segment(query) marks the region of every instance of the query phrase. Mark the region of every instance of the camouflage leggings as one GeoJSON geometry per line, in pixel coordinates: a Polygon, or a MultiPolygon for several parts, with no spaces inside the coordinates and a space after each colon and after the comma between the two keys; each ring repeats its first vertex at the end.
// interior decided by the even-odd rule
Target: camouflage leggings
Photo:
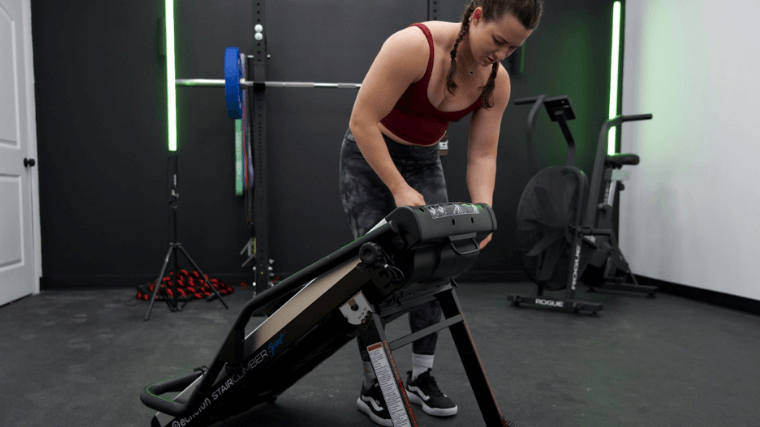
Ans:
{"type": "MultiPolygon", "coordinates": [[[[349,128],[344,137],[341,150],[339,185],[342,203],[355,239],[365,234],[396,207],[392,194],[363,157],[349,128]]],[[[399,171],[409,185],[421,194],[427,204],[444,203],[448,201],[446,185],[437,145],[429,147],[406,146],[385,138],[390,155],[399,171]]],[[[414,308],[409,314],[409,322],[413,333],[440,321],[441,309],[437,300],[414,308]]],[[[413,354],[430,355],[435,353],[438,333],[435,333],[413,342],[413,354]]],[[[365,346],[358,342],[363,361],[369,361],[365,346]]]]}

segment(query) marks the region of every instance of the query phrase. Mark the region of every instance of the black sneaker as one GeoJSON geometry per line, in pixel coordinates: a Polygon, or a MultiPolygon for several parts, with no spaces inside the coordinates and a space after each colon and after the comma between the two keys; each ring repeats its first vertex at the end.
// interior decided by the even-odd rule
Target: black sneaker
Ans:
{"type": "Polygon", "coordinates": [[[392,421],[389,412],[387,408],[378,382],[376,381],[367,391],[362,384],[360,396],[357,400],[356,403],[359,410],[369,416],[370,419],[375,423],[383,426],[392,427],[392,421]]]}
{"type": "Polygon", "coordinates": [[[411,371],[408,371],[406,390],[408,397],[411,402],[422,406],[424,412],[430,415],[442,417],[451,416],[456,414],[458,409],[455,403],[444,394],[440,390],[435,379],[431,374],[431,368],[419,375],[415,381],[411,381],[411,371]]]}

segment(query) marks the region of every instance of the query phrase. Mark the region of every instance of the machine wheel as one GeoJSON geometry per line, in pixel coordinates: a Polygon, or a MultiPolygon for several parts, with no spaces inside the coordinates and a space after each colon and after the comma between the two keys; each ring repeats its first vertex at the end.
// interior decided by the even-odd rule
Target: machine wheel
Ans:
{"type": "MultiPolygon", "coordinates": [[[[516,215],[518,251],[519,258],[529,278],[541,288],[549,290],[560,290],[566,288],[568,271],[573,266],[574,258],[571,253],[572,240],[574,236],[570,228],[582,213],[578,211],[579,196],[582,202],[586,199],[581,194],[581,189],[587,187],[580,182],[575,168],[560,166],[553,166],[542,170],[530,180],[521,197],[516,215]]],[[[579,264],[578,277],[580,278],[588,262],[590,251],[582,249],[579,264]]],[[[580,180],[586,180],[585,175],[580,171],[580,180]]]]}

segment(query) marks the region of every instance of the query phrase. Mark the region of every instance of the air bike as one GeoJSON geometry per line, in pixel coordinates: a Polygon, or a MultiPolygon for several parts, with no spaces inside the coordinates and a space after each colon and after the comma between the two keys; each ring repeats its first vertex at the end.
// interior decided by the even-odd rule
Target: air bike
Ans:
{"type": "Polygon", "coordinates": [[[628,179],[630,172],[621,170],[622,166],[639,164],[639,156],[635,154],[607,154],[607,140],[609,130],[626,122],[652,119],[652,114],[618,116],[608,120],[602,125],[597,142],[590,185],[586,174],[575,166],[575,142],[567,122],[576,118],[572,102],[567,96],[550,97],[540,96],[515,100],[516,105],[532,104],[527,123],[527,136],[529,165],[535,172],[535,126],[539,111],[544,107],[551,121],[559,124],[567,145],[566,165],[562,166],[550,166],[536,173],[524,190],[518,205],[516,233],[519,258],[528,276],[539,287],[535,296],[508,295],[508,299],[513,306],[527,305],[568,312],[590,311],[592,316],[603,309],[602,304],[580,301],[575,298],[577,284],[580,280],[592,290],[597,289],[641,293],[653,297],[657,287],[639,285],[618,245],[612,218],[616,193],[624,188],[621,181],[628,179]],[[545,296],[544,291],[557,291],[565,289],[564,297],[545,296]]]}
{"type": "Polygon", "coordinates": [[[429,334],[446,328],[450,330],[487,427],[507,426],[495,399],[466,323],[455,289],[455,278],[473,266],[479,257],[479,241],[496,229],[496,219],[489,205],[449,203],[415,207],[401,207],[394,210],[372,231],[258,295],[244,307],[211,364],[183,377],[150,385],[141,392],[141,402],[158,412],[152,420],[152,426],[199,426],[218,422],[242,413],[261,403],[274,401],[278,396],[348,342],[360,335],[365,343],[395,427],[417,425],[391,352],[429,334]],[[417,332],[389,342],[384,331],[384,325],[419,305],[435,299],[440,302],[444,314],[441,322],[417,332]],[[245,328],[256,310],[261,310],[269,316],[246,337],[245,328]],[[174,398],[163,398],[164,393],[178,393],[174,398]]]}

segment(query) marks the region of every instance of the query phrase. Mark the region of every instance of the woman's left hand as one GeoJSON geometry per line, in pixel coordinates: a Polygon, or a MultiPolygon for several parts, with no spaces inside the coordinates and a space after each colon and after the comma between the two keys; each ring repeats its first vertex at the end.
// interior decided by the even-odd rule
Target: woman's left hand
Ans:
{"type": "Polygon", "coordinates": [[[482,250],[492,239],[492,233],[491,232],[485,239],[480,242],[479,249],[482,250]]]}

